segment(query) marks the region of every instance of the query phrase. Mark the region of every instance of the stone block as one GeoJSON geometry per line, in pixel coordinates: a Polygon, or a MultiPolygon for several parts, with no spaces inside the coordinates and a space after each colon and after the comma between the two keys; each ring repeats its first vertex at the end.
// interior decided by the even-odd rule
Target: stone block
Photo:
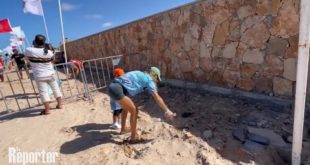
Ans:
{"type": "Polygon", "coordinates": [[[266,54],[269,55],[281,56],[284,57],[287,49],[289,45],[288,41],[286,39],[278,37],[272,37],[269,41],[267,45],[266,54]]]}
{"type": "Polygon", "coordinates": [[[237,12],[239,19],[241,19],[241,20],[249,16],[254,14],[255,12],[255,11],[251,6],[247,5],[248,6],[243,6],[239,8],[237,12]]]}
{"type": "Polygon", "coordinates": [[[240,79],[237,85],[237,87],[240,87],[238,88],[248,91],[252,91],[250,90],[254,89],[255,85],[255,82],[251,79],[240,79]]]}
{"type": "Polygon", "coordinates": [[[257,70],[258,72],[259,66],[255,64],[245,64],[247,63],[243,64],[240,66],[241,70],[241,77],[244,78],[249,78],[253,77],[253,76],[256,72],[257,70]]]}
{"type": "Polygon", "coordinates": [[[284,62],[284,71],[283,76],[287,79],[292,81],[296,81],[296,74],[297,66],[297,62],[296,58],[288,58],[290,59],[286,59],[284,62]]]}
{"type": "Polygon", "coordinates": [[[234,58],[236,53],[236,49],[238,45],[238,42],[231,42],[233,43],[226,44],[226,45],[223,51],[222,57],[227,58],[234,58]]]}
{"type": "Polygon", "coordinates": [[[262,64],[264,61],[264,56],[263,52],[262,52],[258,49],[248,49],[243,56],[243,62],[247,63],[256,64],[262,64]]]}
{"type": "Polygon", "coordinates": [[[278,77],[274,77],[273,80],[273,91],[275,95],[280,96],[278,95],[283,96],[292,96],[293,94],[293,86],[292,81],[278,77]]]}
{"type": "Polygon", "coordinates": [[[256,24],[252,27],[247,30],[242,34],[241,41],[242,42],[249,45],[251,47],[258,48],[262,48],[267,40],[269,39],[270,35],[270,33],[267,27],[264,22],[259,22],[261,23],[256,24]]]}

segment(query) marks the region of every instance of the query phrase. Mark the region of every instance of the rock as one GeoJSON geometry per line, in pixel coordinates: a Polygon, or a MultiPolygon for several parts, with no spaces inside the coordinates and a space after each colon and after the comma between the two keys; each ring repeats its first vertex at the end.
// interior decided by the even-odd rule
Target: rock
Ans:
{"type": "Polygon", "coordinates": [[[234,58],[236,53],[236,49],[238,45],[238,42],[233,42],[228,44],[227,44],[224,49],[223,52],[222,56],[225,58],[234,58]]]}
{"type": "Polygon", "coordinates": [[[255,11],[251,6],[247,5],[248,6],[244,6],[240,7],[238,11],[237,12],[239,19],[241,20],[249,16],[254,14],[255,12],[255,11]]]}
{"type": "Polygon", "coordinates": [[[184,134],[184,138],[187,139],[191,138],[192,137],[194,136],[190,133],[189,132],[185,132],[184,134]]]}
{"type": "Polygon", "coordinates": [[[243,145],[244,148],[253,155],[256,155],[264,151],[265,151],[266,147],[265,146],[249,140],[246,140],[246,141],[243,145]]]}
{"type": "Polygon", "coordinates": [[[277,17],[276,16],[272,23],[271,34],[275,36],[280,36],[284,38],[288,38],[290,36],[295,35],[298,33],[299,29],[299,14],[295,9],[293,3],[290,1],[284,1],[282,6],[277,17]]]}
{"type": "Polygon", "coordinates": [[[258,127],[262,127],[266,125],[268,122],[266,120],[262,120],[258,122],[257,125],[258,127]]]}
{"type": "Polygon", "coordinates": [[[283,96],[292,96],[293,94],[293,86],[292,81],[289,81],[289,80],[277,77],[276,76],[273,80],[273,90],[274,94],[280,96],[278,95],[283,96]]]}
{"type": "Polygon", "coordinates": [[[261,23],[256,24],[252,27],[245,31],[241,36],[242,36],[240,41],[250,46],[251,47],[258,48],[262,48],[266,41],[269,39],[270,33],[267,27],[264,22],[259,22],[261,23]]]}
{"type": "Polygon", "coordinates": [[[249,17],[244,20],[241,25],[241,33],[243,33],[247,30],[252,27],[256,24],[263,21],[265,18],[266,17],[258,16],[252,16],[254,17],[249,17]]]}
{"type": "Polygon", "coordinates": [[[284,57],[286,52],[287,47],[288,49],[289,44],[287,40],[279,37],[272,37],[267,44],[266,54],[269,55],[281,56],[284,57]]]}
{"type": "Polygon", "coordinates": [[[248,127],[249,133],[252,134],[258,135],[268,139],[270,140],[270,144],[274,146],[281,147],[286,146],[286,144],[280,135],[276,134],[273,130],[267,129],[258,128],[248,127]]]}
{"type": "Polygon", "coordinates": [[[270,10],[269,4],[270,6],[270,1],[268,0],[260,0],[257,5],[256,9],[256,13],[259,15],[268,15],[270,13],[269,8],[270,10]]]}
{"type": "Polygon", "coordinates": [[[193,70],[191,62],[188,60],[183,59],[183,60],[180,61],[179,65],[182,72],[191,72],[193,70]]]}
{"type": "Polygon", "coordinates": [[[255,79],[255,84],[258,84],[255,87],[256,91],[264,93],[271,93],[273,90],[273,83],[272,79],[264,77],[260,77],[255,79]]]}
{"type": "Polygon", "coordinates": [[[240,77],[240,72],[236,71],[233,71],[226,69],[223,74],[223,78],[226,83],[227,86],[230,87],[234,87],[236,85],[237,81],[240,77]]]}
{"type": "Polygon", "coordinates": [[[206,72],[208,73],[209,72],[212,70],[214,65],[212,60],[211,58],[207,58],[205,57],[200,59],[200,64],[199,64],[201,69],[206,72]]]}
{"type": "Polygon", "coordinates": [[[248,136],[248,130],[245,128],[237,128],[239,129],[235,129],[232,133],[232,136],[236,139],[242,142],[243,143],[245,142],[248,136]]]}
{"type": "Polygon", "coordinates": [[[226,40],[227,35],[228,37],[229,27],[229,22],[228,20],[224,22],[216,27],[213,39],[213,44],[216,45],[224,45],[226,40]]]}
{"type": "Polygon", "coordinates": [[[292,81],[296,81],[296,74],[297,66],[297,62],[296,58],[288,58],[290,59],[286,59],[284,62],[284,69],[283,76],[287,79],[292,81]]]}
{"type": "Polygon", "coordinates": [[[210,139],[213,135],[213,134],[211,130],[205,130],[203,133],[204,140],[205,139],[210,139]]]}
{"type": "Polygon", "coordinates": [[[243,62],[247,63],[256,64],[262,64],[264,61],[264,54],[258,49],[251,49],[247,50],[243,56],[243,62]]]}
{"type": "Polygon", "coordinates": [[[200,42],[200,50],[199,48],[200,52],[199,56],[202,58],[211,58],[211,49],[208,48],[207,44],[203,43],[205,42],[200,42]]]}
{"type": "Polygon", "coordinates": [[[271,6],[272,4],[271,8],[272,12],[272,16],[277,16],[278,12],[279,7],[280,9],[281,4],[281,0],[272,0],[272,2],[271,6]]]}
{"type": "Polygon", "coordinates": [[[299,36],[297,35],[293,35],[295,36],[290,36],[289,41],[289,46],[287,51],[286,54],[285,58],[297,58],[298,54],[298,46],[299,36]]]}
{"type": "Polygon", "coordinates": [[[237,85],[239,88],[247,91],[252,91],[250,90],[254,89],[255,85],[255,82],[251,79],[240,79],[237,85]]]}
{"type": "Polygon", "coordinates": [[[243,65],[242,63],[240,67],[241,71],[241,77],[244,78],[251,78],[256,72],[259,68],[259,66],[255,64],[248,64],[244,63],[243,65]]]}
{"type": "Polygon", "coordinates": [[[274,55],[267,55],[265,59],[265,61],[267,65],[264,66],[264,73],[265,73],[269,75],[281,75],[283,72],[283,68],[284,70],[283,62],[279,59],[280,58],[274,55]]]}
{"type": "Polygon", "coordinates": [[[258,143],[262,145],[268,145],[270,144],[270,140],[268,138],[261,136],[257,134],[251,133],[249,133],[248,136],[248,140],[258,143]]]}

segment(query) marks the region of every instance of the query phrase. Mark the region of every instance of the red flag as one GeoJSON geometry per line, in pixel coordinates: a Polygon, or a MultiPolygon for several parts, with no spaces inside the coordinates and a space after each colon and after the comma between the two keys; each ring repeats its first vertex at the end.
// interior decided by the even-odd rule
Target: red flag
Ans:
{"type": "Polygon", "coordinates": [[[12,30],[12,29],[10,25],[9,19],[3,19],[5,20],[0,20],[0,33],[5,33],[13,31],[12,30]]]}

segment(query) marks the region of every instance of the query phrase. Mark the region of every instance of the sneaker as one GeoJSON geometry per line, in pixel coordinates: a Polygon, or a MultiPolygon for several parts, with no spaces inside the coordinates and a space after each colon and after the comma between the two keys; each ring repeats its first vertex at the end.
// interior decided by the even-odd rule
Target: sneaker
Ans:
{"type": "Polygon", "coordinates": [[[114,124],[116,125],[117,129],[121,129],[121,125],[118,123],[114,124]]]}
{"type": "Polygon", "coordinates": [[[120,125],[116,123],[114,123],[109,127],[112,129],[119,129],[120,127],[120,125]]]}

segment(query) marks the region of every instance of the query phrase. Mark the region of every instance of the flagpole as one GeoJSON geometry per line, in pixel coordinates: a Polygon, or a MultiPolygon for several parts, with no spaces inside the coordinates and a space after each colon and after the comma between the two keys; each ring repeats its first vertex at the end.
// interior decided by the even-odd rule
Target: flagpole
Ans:
{"type": "Polygon", "coordinates": [[[66,46],[64,32],[63,22],[62,15],[61,3],[60,0],[58,0],[59,9],[60,17],[61,28],[62,32],[63,46],[65,58],[65,63],[67,63],[67,59],[66,46]]]}
{"type": "Polygon", "coordinates": [[[43,16],[42,14],[44,23],[46,33],[47,41],[50,42],[49,34],[48,31],[46,22],[45,15],[42,3],[41,1],[42,9],[43,16]]]}

